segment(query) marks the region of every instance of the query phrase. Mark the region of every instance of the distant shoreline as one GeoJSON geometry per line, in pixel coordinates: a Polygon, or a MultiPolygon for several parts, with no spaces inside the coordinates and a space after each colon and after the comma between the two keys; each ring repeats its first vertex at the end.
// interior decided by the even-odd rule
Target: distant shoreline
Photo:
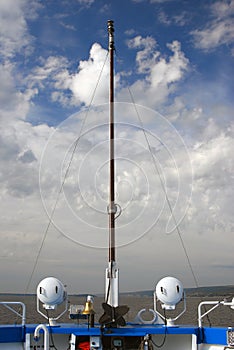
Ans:
{"type": "MultiPolygon", "coordinates": [[[[207,287],[189,288],[185,288],[185,292],[188,297],[212,296],[233,296],[234,298],[234,285],[228,285],[226,286],[211,286],[207,287]]],[[[152,290],[146,290],[144,291],[140,291],[124,292],[120,293],[120,298],[121,296],[136,297],[149,297],[153,295],[154,291],[152,290]]],[[[0,293],[0,298],[3,296],[16,296],[20,297],[31,296],[36,296],[36,293],[11,293],[7,292],[9,293],[0,293]]],[[[72,293],[68,295],[71,296],[85,297],[91,293],[87,293],[77,294],[72,293]]],[[[91,294],[98,297],[102,297],[103,295],[104,294],[96,293],[91,294]]]]}
{"type": "MultiPolygon", "coordinates": [[[[195,288],[197,287],[191,288],[185,288],[185,290],[186,296],[190,297],[211,296],[221,296],[219,295],[226,296],[233,296],[234,298],[234,285],[228,285],[226,286],[215,286],[201,287],[195,288]]],[[[154,292],[153,290],[146,290],[146,291],[126,292],[120,293],[120,297],[122,294],[123,296],[146,297],[152,296],[154,292]]]]}

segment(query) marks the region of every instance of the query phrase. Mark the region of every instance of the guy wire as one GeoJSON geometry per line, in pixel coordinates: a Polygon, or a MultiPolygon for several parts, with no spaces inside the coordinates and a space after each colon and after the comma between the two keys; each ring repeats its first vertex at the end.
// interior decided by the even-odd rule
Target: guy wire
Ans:
{"type": "Polygon", "coordinates": [[[84,119],[82,121],[81,127],[78,138],[75,141],[71,156],[64,176],[55,201],[52,212],[49,218],[49,222],[48,223],[41,242],[35,261],[25,290],[25,297],[28,292],[29,288],[39,260],[40,255],[50,227],[52,222],[53,217],[61,194],[71,165],[80,140],[81,139],[83,130],[94,99],[96,92],[98,86],[105,66],[108,58],[109,52],[107,52],[105,59],[97,80],[90,102],[86,111],[84,119]]]}

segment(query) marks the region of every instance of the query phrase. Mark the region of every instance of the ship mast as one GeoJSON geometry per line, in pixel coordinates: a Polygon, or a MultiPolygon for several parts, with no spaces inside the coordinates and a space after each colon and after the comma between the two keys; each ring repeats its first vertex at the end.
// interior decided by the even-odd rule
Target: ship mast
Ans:
{"type": "Polygon", "coordinates": [[[115,139],[114,126],[114,49],[115,51],[114,42],[114,31],[113,20],[108,20],[109,46],[110,71],[109,92],[109,157],[109,203],[108,207],[109,223],[109,260],[108,267],[106,270],[106,302],[110,305],[115,307],[118,306],[118,296],[119,292],[118,277],[118,269],[116,264],[115,243],[115,221],[117,209],[115,202],[115,166],[114,143],[115,139]]]}

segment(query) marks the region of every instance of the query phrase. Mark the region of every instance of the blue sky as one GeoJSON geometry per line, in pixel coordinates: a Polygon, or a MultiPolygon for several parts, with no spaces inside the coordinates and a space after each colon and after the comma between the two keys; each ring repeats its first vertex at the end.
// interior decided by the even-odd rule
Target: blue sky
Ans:
{"type": "Polygon", "coordinates": [[[234,1],[205,1],[149,0],[106,1],[92,0],[49,1],[5,0],[0,2],[0,88],[1,152],[0,193],[3,205],[0,216],[2,244],[0,274],[5,289],[0,292],[13,291],[24,292],[48,223],[47,213],[51,213],[75,140],[81,132],[82,137],[66,182],[37,264],[29,289],[33,292],[38,281],[49,274],[59,278],[67,284],[72,292],[102,292],[107,255],[106,249],[108,232],[106,216],[108,172],[108,150],[106,125],[108,118],[108,64],[104,65],[108,46],[107,19],[114,19],[116,53],[115,64],[117,139],[117,201],[124,210],[117,222],[117,237],[121,290],[151,289],[163,275],[173,275],[181,279],[185,286],[194,286],[194,281],[176,230],[172,222],[160,181],[162,178],[166,189],[199,285],[233,284],[233,176],[233,75],[234,1]],[[138,115],[143,123],[158,169],[153,165],[138,115]],[[85,116],[101,70],[103,71],[87,120],[85,116]]]}

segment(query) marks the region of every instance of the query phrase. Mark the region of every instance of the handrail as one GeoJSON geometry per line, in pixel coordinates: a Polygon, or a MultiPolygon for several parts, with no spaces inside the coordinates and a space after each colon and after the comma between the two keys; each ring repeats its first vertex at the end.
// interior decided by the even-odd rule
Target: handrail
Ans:
{"type": "Polygon", "coordinates": [[[198,309],[198,325],[201,329],[202,325],[202,320],[204,316],[205,316],[215,309],[221,305],[227,306],[231,306],[229,307],[234,308],[234,297],[231,302],[227,302],[226,300],[220,301],[204,301],[199,304],[198,309]],[[215,305],[212,307],[207,311],[202,314],[202,306],[205,305],[215,305]]]}
{"type": "Polygon", "coordinates": [[[42,330],[44,333],[44,350],[49,350],[49,332],[47,326],[43,324],[39,324],[36,328],[34,332],[34,340],[37,341],[40,339],[40,331],[42,330]]]}
{"type": "Polygon", "coordinates": [[[14,313],[22,319],[22,326],[24,326],[26,322],[26,307],[24,303],[20,302],[3,301],[1,303],[0,301],[0,305],[2,305],[8,309],[12,312],[14,313]],[[20,305],[22,308],[22,314],[21,314],[9,305],[20,305]]]}

